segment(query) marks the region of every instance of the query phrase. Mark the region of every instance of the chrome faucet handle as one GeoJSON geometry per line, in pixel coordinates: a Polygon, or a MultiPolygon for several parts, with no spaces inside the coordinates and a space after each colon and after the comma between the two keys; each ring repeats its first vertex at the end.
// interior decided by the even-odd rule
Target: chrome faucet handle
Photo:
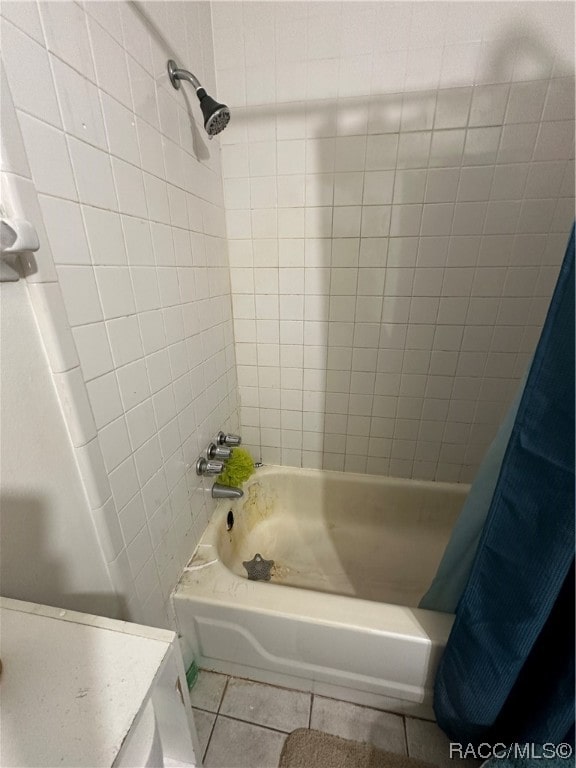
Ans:
{"type": "Polygon", "coordinates": [[[233,448],[222,445],[217,445],[211,442],[207,449],[207,455],[209,459],[219,459],[224,461],[228,460],[231,456],[233,448]]]}
{"type": "Polygon", "coordinates": [[[196,474],[203,476],[219,475],[224,469],[224,461],[214,460],[210,461],[203,457],[199,457],[196,463],[196,474]]]}
{"type": "Polygon", "coordinates": [[[242,441],[242,437],[237,435],[231,434],[225,434],[224,432],[220,431],[217,436],[217,444],[226,446],[231,447],[236,447],[240,445],[242,441]]]}

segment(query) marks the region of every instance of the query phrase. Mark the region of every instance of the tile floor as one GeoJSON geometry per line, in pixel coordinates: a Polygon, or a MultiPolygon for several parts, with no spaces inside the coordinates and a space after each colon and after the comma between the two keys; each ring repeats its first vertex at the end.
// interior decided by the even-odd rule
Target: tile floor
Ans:
{"type": "MultiPolygon", "coordinates": [[[[454,767],[458,761],[449,759],[449,741],[435,723],[402,716],[308,693],[263,684],[202,670],[190,695],[202,751],[205,768],[277,768],[281,751],[286,735],[297,728],[308,727],[355,740],[369,742],[384,750],[425,760],[442,768],[454,767]]],[[[476,761],[466,761],[466,768],[476,765],[476,761]]]]}

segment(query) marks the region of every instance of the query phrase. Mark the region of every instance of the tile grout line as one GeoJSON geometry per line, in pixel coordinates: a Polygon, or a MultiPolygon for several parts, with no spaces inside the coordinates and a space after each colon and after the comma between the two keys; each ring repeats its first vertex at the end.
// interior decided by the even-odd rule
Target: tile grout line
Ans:
{"type": "Polygon", "coordinates": [[[241,723],[248,726],[253,727],[280,734],[285,736],[289,735],[292,731],[281,730],[281,729],[259,723],[253,721],[245,720],[237,716],[232,715],[228,714],[219,714],[216,719],[225,719],[232,720],[236,722],[241,723]]]}
{"type": "Polygon", "coordinates": [[[192,705],[192,709],[197,710],[204,713],[209,714],[217,715],[217,712],[214,711],[209,709],[206,709],[197,705],[192,705]]]}
{"type": "Polygon", "coordinates": [[[217,714],[217,717],[220,713],[221,707],[225,697],[230,681],[232,678],[229,676],[227,676],[226,682],[221,695],[216,714],[217,714]]]}
{"type": "MultiPolygon", "coordinates": [[[[202,763],[204,763],[207,754],[210,746],[216,725],[217,721],[218,721],[220,708],[226,692],[230,678],[231,677],[227,676],[226,682],[222,692],[216,713],[211,713],[216,715],[213,722],[207,742],[202,757],[202,763]]],[[[207,710],[201,710],[204,711],[209,711],[207,710]]]]}
{"type": "Polygon", "coordinates": [[[407,728],[406,716],[402,716],[404,735],[406,750],[406,754],[409,758],[410,756],[410,752],[408,739],[407,728]]]}
{"type": "Polygon", "coordinates": [[[214,720],[212,724],[207,742],[201,757],[202,763],[204,763],[206,758],[207,753],[211,742],[218,716],[219,715],[215,715],[214,720]]]}

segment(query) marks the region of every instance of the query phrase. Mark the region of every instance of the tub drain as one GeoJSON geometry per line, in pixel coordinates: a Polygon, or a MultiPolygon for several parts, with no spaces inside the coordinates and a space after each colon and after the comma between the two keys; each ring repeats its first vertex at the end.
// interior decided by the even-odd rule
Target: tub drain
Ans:
{"type": "Polygon", "coordinates": [[[269,581],[271,578],[271,569],[274,564],[274,560],[265,560],[258,552],[251,561],[243,561],[243,565],[247,572],[249,580],[262,580],[269,581]]]}

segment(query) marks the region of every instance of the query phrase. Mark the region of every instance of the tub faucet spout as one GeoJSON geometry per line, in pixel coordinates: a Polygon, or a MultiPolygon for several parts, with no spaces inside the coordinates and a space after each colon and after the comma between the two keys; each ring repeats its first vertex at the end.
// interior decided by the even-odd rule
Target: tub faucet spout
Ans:
{"type": "Polygon", "coordinates": [[[215,482],[212,487],[212,498],[217,499],[240,499],[243,495],[243,491],[239,488],[227,486],[220,483],[215,482]]]}

